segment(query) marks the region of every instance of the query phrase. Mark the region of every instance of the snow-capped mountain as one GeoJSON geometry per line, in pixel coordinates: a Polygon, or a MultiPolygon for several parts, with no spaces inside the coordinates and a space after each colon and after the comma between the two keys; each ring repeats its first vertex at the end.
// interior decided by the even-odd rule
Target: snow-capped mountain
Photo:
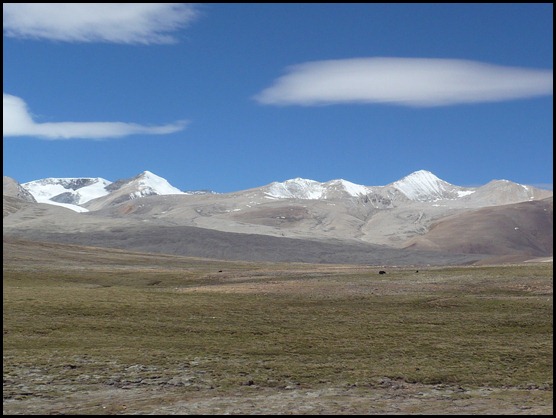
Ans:
{"type": "Polygon", "coordinates": [[[327,199],[344,195],[355,197],[369,193],[370,188],[368,187],[352,183],[348,181],[340,179],[322,183],[312,180],[296,178],[282,182],[275,182],[266,187],[265,193],[268,197],[280,199],[286,198],[309,199],[327,199]]]}
{"type": "Polygon", "coordinates": [[[118,200],[119,202],[144,196],[155,195],[184,194],[181,190],[174,187],[163,178],[156,175],[149,171],[144,172],[130,179],[120,180],[112,182],[102,178],[47,178],[24,183],[20,186],[35,198],[37,202],[58,205],[80,212],[88,211],[89,202],[95,202],[101,199],[113,201],[118,200]]]}
{"type": "Polygon", "coordinates": [[[168,181],[161,177],[156,175],[149,171],[145,171],[132,178],[115,181],[106,188],[109,194],[87,202],[85,207],[90,210],[95,210],[107,205],[114,205],[126,201],[143,197],[155,195],[181,195],[186,193],[171,185],[168,181]]]}
{"type": "Polygon", "coordinates": [[[390,184],[390,186],[402,192],[410,200],[423,202],[428,201],[434,201],[442,199],[453,199],[469,195],[477,190],[470,188],[465,188],[453,185],[445,181],[440,179],[431,172],[424,170],[419,170],[395,182],[390,184]]]}
{"type": "Polygon", "coordinates": [[[299,178],[272,183],[265,188],[264,192],[269,197],[279,199],[331,199],[345,197],[359,197],[366,196],[372,199],[379,197],[386,199],[391,199],[400,193],[408,199],[412,201],[427,202],[442,199],[454,199],[474,193],[475,189],[459,187],[451,184],[440,179],[430,172],[425,170],[420,170],[386,186],[366,186],[357,184],[341,179],[334,180],[323,183],[311,180],[299,178]]]}
{"type": "Polygon", "coordinates": [[[480,200],[487,204],[493,204],[512,203],[536,199],[548,194],[539,189],[505,180],[494,180],[486,185],[479,187],[461,187],[446,182],[427,170],[419,170],[385,186],[368,186],[356,184],[342,179],[333,180],[322,183],[313,180],[298,178],[287,180],[283,182],[274,182],[259,189],[267,198],[278,199],[324,200],[350,197],[363,198],[364,202],[370,203],[379,208],[391,207],[394,202],[406,201],[421,202],[436,202],[442,200],[461,200],[465,202],[480,200]]]}
{"type": "MultiPolygon", "coordinates": [[[[235,192],[229,196],[256,196],[270,200],[277,200],[348,201],[377,209],[385,209],[406,205],[412,203],[433,203],[441,206],[450,201],[450,206],[456,204],[468,207],[480,207],[539,199],[551,193],[533,187],[522,185],[505,180],[494,180],[483,186],[475,188],[455,186],[439,178],[429,171],[419,170],[385,186],[366,186],[339,179],[323,182],[300,178],[277,182],[251,190],[235,192]]],[[[77,211],[93,211],[134,199],[154,195],[184,195],[197,196],[206,195],[211,193],[184,192],[173,186],[165,179],[147,170],[134,177],[112,182],[102,178],[48,178],[25,183],[20,186],[32,195],[38,202],[64,206],[77,211]]]]}
{"type": "Polygon", "coordinates": [[[182,194],[185,193],[170,184],[167,180],[148,171],[145,171],[130,179],[120,180],[109,185],[106,189],[110,192],[125,189],[130,191],[130,198],[137,198],[152,195],[182,194]]]}
{"type": "Polygon", "coordinates": [[[46,178],[21,184],[39,203],[60,203],[78,205],[84,204],[90,200],[103,196],[109,193],[105,188],[112,183],[102,178],[46,178]]]}
{"type": "MultiPolygon", "coordinates": [[[[484,251],[488,254],[505,255],[517,251],[528,256],[551,256],[552,230],[552,192],[504,180],[494,180],[482,186],[473,188],[456,186],[440,179],[429,171],[419,170],[384,186],[363,186],[341,179],[322,182],[299,178],[269,184],[261,187],[224,194],[183,192],[169,184],[166,180],[147,171],[132,178],[111,182],[98,178],[44,179],[25,184],[36,200],[88,213],[84,216],[24,200],[16,182],[8,182],[4,192],[4,228],[17,236],[29,234],[41,239],[61,237],[62,231],[67,232],[71,243],[81,233],[84,245],[95,244],[100,231],[110,231],[104,239],[107,246],[117,246],[132,242],[128,237],[138,240],[134,249],[163,248],[180,253],[196,240],[188,234],[194,229],[234,234],[226,237],[235,242],[244,234],[285,238],[378,245],[399,248],[450,249],[467,254],[484,251]],[[185,228],[187,238],[175,237],[167,242],[167,234],[176,228],[185,228]],[[114,239],[113,231],[119,231],[120,238],[114,239]]],[[[198,252],[182,254],[208,256],[212,245],[200,239],[198,252]]],[[[289,241],[283,245],[290,250],[294,242],[289,241]]]]}

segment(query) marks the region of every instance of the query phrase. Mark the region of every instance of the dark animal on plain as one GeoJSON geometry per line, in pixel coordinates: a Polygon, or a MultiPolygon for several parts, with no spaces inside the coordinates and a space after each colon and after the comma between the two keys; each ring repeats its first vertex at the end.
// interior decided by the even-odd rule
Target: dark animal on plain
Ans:
{"type": "Polygon", "coordinates": [[[386,274],[386,272],[381,270],[380,272],[379,270],[379,274],[386,274]]]}

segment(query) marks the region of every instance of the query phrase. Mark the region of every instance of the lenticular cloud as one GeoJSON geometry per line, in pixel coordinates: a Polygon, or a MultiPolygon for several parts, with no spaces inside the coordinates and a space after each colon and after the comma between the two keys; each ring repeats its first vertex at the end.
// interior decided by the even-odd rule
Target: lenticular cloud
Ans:
{"type": "Polygon", "coordinates": [[[290,67],[287,74],[279,78],[270,86],[254,97],[261,104],[288,105],[322,105],[340,103],[381,103],[420,107],[426,107],[510,100],[553,94],[553,71],[500,66],[465,60],[443,59],[387,58],[360,58],[356,59],[334,60],[310,62],[290,67]]]}
{"type": "Polygon", "coordinates": [[[29,112],[26,104],[21,98],[4,93],[3,98],[3,137],[30,136],[47,139],[100,139],[122,137],[137,134],[157,135],[173,133],[184,129],[187,121],[179,121],[173,124],[154,126],[146,126],[133,123],[113,122],[74,122],[36,123],[29,112]]]}
{"type": "Polygon", "coordinates": [[[175,42],[175,38],[169,34],[187,25],[198,15],[194,5],[179,3],[20,3],[3,4],[3,34],[9,37],[43,39],[71,42],[106,42],[130,44],[155,44],[175,42]]]}

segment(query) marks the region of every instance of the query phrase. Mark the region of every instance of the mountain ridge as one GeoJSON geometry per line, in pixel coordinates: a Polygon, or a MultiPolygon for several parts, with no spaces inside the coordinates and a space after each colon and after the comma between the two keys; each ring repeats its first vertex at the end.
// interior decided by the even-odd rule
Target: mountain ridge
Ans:
{"type": "MultiPolygon", "coordinates": [[[[172,186],[165,180],[149,172],[108,184],[100,196],[68,211],[65,198],[94,185],[97,178],[62,180],[67,188],[57,186],[50,204],[22,200],[14,179],[4,191],[4,235],[32,239],[187,255],[244,259],[274,260],[363,263],[401,264],[405,256],[410,264],[433,264],[486,262],[493,259],[519,260],[534,257],[550,257],[552,253],[552,192],[503,180],[495,180],[476,188],[463,188],[444,181],[424,169],[384,186],[362,186],[340,179],[322,183],[299,178],[246,190],[224,194],[183,192],[172,186]]],[[[55,180],[47,182],[50,188],[55,180]]]]}
{"type": "MultiPolygon", "coordinates": [[[[357,184],[343,179],[338,179],[322,182],[298,177],[280,182],[275,182],[252,189],[237,191],[223,194],[229,195],[260,191],[268,199],[328,200],[347,198],[362,198],[368,201],[380,202],[380,207],[387,207],[389,202],[406,199],[417,202],[431,202],[468,197],[482,188],[494,184],[510,185],[516,188],[521,187],[526,195],[521,197],[522,200],[533,200],[547,194],[540,189],[505,180],[493,180],[485,185],[477,187],[464,187],[451,184],[439,178],[428,170],[418,170],[398,180],[383,186],[369,186],[357,184]]],[[[114,182],[101,178],[47,178],[32,181],[19,185],[41,203],[59,204],[78,211],[97,210],[108,204],[118,204],[128,200],[151,195],[188,194],[197,194],[201,192],[185,192],[173,186],[165,179],[149,171],[144,171],[136,176],[126,179],[121,179],[114,182]],[[80,208],[67,205],[76,205],[80,208]]]]}

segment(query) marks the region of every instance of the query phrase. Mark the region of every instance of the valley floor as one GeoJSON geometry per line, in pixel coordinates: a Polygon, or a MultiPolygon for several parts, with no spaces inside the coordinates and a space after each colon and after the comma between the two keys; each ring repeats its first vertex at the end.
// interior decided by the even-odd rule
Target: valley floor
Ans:
{"type": "Polygon", "coordinates": [[[424,267],[416,268],[221,261],[5,239],[3,261],[3,415],[68,414],[147,414],[158,415],[203,414],[509,414],[553,414],[553,297],[552,262],[495,266],[424,267]]]}

